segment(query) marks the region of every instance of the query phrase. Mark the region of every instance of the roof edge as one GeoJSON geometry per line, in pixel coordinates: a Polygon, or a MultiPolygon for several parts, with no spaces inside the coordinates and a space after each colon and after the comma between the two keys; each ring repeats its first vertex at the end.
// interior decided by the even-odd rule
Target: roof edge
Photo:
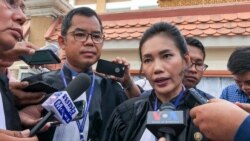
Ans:
{"type": "Polygon", "coordinates": [[[63,18],[61,15],[60,17],[59,17],[53,21],[51,25],[44,35],[45,40],[49,40],[51,35],[54,31],[55,30],[57,25],[60,24],[63,18]]]}
{"type": "Polygon", "coordinates": [[[99,14],[101,19],[104,21],[126,20],[127,20],[129,16],[129,19],[133,19],[148,18],[167,17],[183,16],[192,15],[204,15],[221,14],[240,13],[245,12],[249,12],[250,6],[250,2],[236,2],[238,3],[222,4],[217,4],[209,5],[203,6],[205,5],[199,6],[184,6],[180,7],[164,8],[160,8],[149,10],[151,11],[146,10],[142,10],[132,11],[121,13],[107,13],[99,14]]]}

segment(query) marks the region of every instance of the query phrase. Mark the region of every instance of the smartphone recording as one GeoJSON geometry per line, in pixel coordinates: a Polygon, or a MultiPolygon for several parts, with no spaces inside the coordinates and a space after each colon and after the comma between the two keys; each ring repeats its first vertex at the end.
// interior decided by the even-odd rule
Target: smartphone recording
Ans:
{"type": "Polygon", "coordinates": [[[32,55],[24,55],[20,56],[20,59],[24,61],[26,64],[31,65],[35,65],[52,64],[57,64],[61,62],[58,56],[52,51],[48,49],[44,50],[38,50],[32,55]]]}
{"type": "Polygon", "coordinates": [[[37,82],[31,83],[30,85],[23,89],[23,91],[30,92],[44,92],[48,94],[53,93],[59,90],[43,82],[39,81],[37,82]]]}
{"type": "Polygon", "coordinates": [[[96,71],[100,73],[102,73],[108,75],[112,75],[118,77],[123,77],[123,76],[125,72],[125,65],[121,64],[119,64],[105,60],[101,59],[100,58],[97,64],[96,71]]]}

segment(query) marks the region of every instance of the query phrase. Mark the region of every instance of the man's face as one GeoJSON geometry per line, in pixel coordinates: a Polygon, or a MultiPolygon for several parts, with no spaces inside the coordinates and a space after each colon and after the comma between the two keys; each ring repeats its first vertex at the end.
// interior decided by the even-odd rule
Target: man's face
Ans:
{"type": "Polygon", "coordinates": [[[22,26],[25,22],[26,21],[26,17],[24,14],[24,4],[23,0],[0,0],[0,10],[1,8],[0,17],[0,51],[8,50],[14,47],[15,43],[23,39],[23,33],[22,26]]]}
{"type": "Polygon", "coordinates": [[[236,83],[239,87],[246,95],[250,96],[250,71],[247,72],[239,74],[233,75],[233,77],[236,83]]]}
{"type": "Polygon", "coordinates": [[[196,69],[200,67],[198,66],[203,66],[204,64],[204,55],[200,49],[196,47],[188,45],[188,48],[191,61],[192,65],[192,66],[188,68],[185,72],[184,80],[183,81],[184,85],[188,88],[192,88],[196,86],[202,78],[203,74],[204,71],[202,70],[196,69]]]}
{"type": "Polygon", "coordinates": [[[59,44],[61,48],[65,51],[66,56],[68,65],[69,65],[77,70],[75,71],[81,71],[85,70],[92,65],[100,58],[102,46],[103,46],[103,42],[97,43],[93,41],[100,37],[101,37],[102,39],[103,35],[101,31],[101,26],[98,20],[95,16],[89,17],[84,16],[80,15],[74,15],[72,19],[71,26],[67,31],[67,35],[64,37],[59,37],[59,44]],[[87,35],[87,39],[86,41],[82,40],[81,42],[81,38],[86,37],[87,35]]]}

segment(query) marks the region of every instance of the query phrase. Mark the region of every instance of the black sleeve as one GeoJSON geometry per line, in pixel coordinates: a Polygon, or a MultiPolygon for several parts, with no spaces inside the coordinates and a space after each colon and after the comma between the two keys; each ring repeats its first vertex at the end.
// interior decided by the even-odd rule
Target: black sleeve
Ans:
{"type": "Polygon", "coordinates": [[[111,116],[110,117],[110,118],[105,129],[105,131],[102,138],[102,141],[123,141],[122,137],[124,137],[126,132],[126,126],[127,126],[123,119],[122,120],[121,115],[118,109],[115,109],[111,116]]]}
{"type": "Polygon", "coordinates": [[[115,108],[126,100],[127,98],[125,93],[119,84],[115,81],[108,79],[102,79],[101,84],[101,90],[102,94],[101,99],[101,114],[102,124],[99,135],[102,136],[104,131],[105,126],[106,126],[109,119],[115,108]]]}

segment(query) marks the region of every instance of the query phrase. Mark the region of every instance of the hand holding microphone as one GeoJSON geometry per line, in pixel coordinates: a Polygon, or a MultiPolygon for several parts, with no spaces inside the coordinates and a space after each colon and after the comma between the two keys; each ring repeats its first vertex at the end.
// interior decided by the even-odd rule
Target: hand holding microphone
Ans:
{"type": "MultiPolygon", "coordinates": [[[[73,101],[80,96],[83,92],[87,90],[90,85],[91,81],[89,77],[85,74],[81,73],[76,78],[71,81],[65,90],[68,93],[69,97],[66,96],[65,92],[58,93],[58,92],[51,96],[53,97],[50,97],[55,100],[49,101],[55,105],[54,110],[58,108],[58,112],[56,112],[56,117],[65,121],[65,123],[69,122],[71,118],[71,115],[68,113],[63,113],[66,111],[65,107],[71,107],[71,109],[73,105],[71,104],[67,105],[68,101],[70,104],[70,99],[73,101]],[[64,103],[65,101],[67,103],[64,103]],[[61,94],[61,98],[60,96],[61,94]],[[57,104],[56,102],[57,100],[57,104]],[[63,100],[64,102],[62,102],[63,100]]],[[[34,136],[47,122],[55,113],[54,113],[51,111],[49,111],[43,119],[35,126],[31,129],[30,136],[34,136]]],[[[51,106],[47,109],[53,109],[51,106]]]]}

